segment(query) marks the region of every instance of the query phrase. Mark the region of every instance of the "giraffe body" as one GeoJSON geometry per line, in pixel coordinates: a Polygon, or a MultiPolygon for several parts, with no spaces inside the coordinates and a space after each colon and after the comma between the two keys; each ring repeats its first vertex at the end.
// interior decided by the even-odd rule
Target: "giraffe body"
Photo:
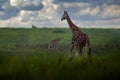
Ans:
{"type": "Polygon", "coordinates": [[[70,18],[68,14],[67,15],[67,11],[64,11],[63,18],[62,16],[61,21],[65,19],[66,19],[70,28],[72,32],[72,36],[71,45],[68,55],[69,54],[70,57],[71,55],[71,53],[75,45],[76,47],[76,56],[80,55],[81,57],[82,54],[82,50],[84,46],[86,49],[87,56],[89,59],[90,55],[90,51],[89,46],[90,45],[88,36],[79,29],[79,27],[78,27],[74,24],[73,23],[70,18]]]}
{"type": "Polygon", "coordinates": [[[58,41],[59,41],[64,38],[57,38],[52,40],[51,40],[48,47],[50,49],[56,50],[57,49],[58,41]]]}

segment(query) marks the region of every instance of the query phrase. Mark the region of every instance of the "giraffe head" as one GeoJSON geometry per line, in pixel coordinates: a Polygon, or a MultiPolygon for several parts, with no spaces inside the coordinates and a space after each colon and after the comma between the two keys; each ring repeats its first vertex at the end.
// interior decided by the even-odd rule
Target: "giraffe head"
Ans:
{"type": "Polygon", "coordinates": [[[64,13],[61,19],[62,22],[64,20],[67,19],[67,11],[64,11],[64,13]]]}

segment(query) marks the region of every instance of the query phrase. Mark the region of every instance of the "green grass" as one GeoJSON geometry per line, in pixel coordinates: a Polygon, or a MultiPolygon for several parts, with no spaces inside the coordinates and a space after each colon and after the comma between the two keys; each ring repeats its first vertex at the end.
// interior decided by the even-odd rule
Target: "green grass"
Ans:
{"type": "Polygon", "coordinates": [[[73,58],[69,58],[67,54],[68,52],[69,47],[72,35],[70,29],[64,28],[43,28],[27,29],[21,28],[17,29],[11,28],[1,28],[0,31],[0,80],[20,80],[22,79],[27,80],[31,79],[32,80],[119,80],[120,70],[120,50],[119,52],[120,46],[120,30],[118,29],[80,29],[84,32],[89,36],[91,44],[92,52],[92,58],[90,63],[83,55],[83,57],[75,58],[74,56],[74,52],[73,50],[72,57],[73,58]],[[64,39],[59,42],[59,50],[54,51],[52,50],[47,49],[49,41],[58,37],[64,37],[64,39]]]}

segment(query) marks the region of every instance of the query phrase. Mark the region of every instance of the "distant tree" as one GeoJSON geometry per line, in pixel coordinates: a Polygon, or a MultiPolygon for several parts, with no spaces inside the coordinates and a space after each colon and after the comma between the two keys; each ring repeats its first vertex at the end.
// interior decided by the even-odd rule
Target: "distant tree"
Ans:
{"type": "Polygon", "coordinates": [[[33,25],[32,24],[32,28],[37,28],[37,26],[33,25]]]}

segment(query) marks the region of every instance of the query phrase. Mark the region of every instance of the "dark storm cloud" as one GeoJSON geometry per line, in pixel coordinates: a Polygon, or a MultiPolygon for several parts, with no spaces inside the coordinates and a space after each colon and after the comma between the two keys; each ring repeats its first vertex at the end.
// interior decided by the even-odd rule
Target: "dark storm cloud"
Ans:
{"type": "Polygon", "coordinates": [[[0,15],[0,19],[3,20],[9,19],[9,18],[17,16],[19,14],[20,10],[14,7],[9,7],[9,9],[4,9],[6,10],[2,11],[2,15],[0,15]]]}
{"type": "Polygon", "coordinates": [[[20,11],[19,9],[13,6],[10,6],[10,0],[0,0],[0,14],[1,12],[0,16],[0,20],[6,20],[12,17],[17,16],[20,11]]]}
{"type": "Polygon", "coordinates": [[[54,3],[60,4],[61,3],[76,3],[74,2],[79,3],[89,3],[93,6],[100,5],[102,5],[106,3],[108,5],[112,5],[112,4],[116,5],[120,5],[120,0],[54,0],[54,3]]]}
{"type": "Polygon", "coordinates": [[[55,3],[61,3],[59,2],[64,3],[70,3],[79,2],[88,3],[92,1],[93,0],[54,0],[55,3]]]}
{"type": "Polygon", "coordinates": [[[97,6],[101,6],[105,4],[108,5],[120,5],[120,0],[91,0],[90,3],[92,7],[97,6]]]}
{"type": "Polygon", "coordinates": [[[0,7],[0,11],[4,11],[4,9],[0,7]]]}
{"type": "Polygon", "coordinates": [[[29,11],[37,11],[42,9],[43,8],[43,4],[41,3],[37,4],[39,5],[32,5],[34,4],[28,5],[21,7],[22,10],[29,11]]]}
{"type": "Polygon", "coordinates": [[[120,0],[112,0],[108,1],[109,6],[110,5],[114,4],[115,5],[120,5],[120,0]]]}
{"type": "Polygon", "coordinates": [[[3,5],[4,3],[10,1],[8,0],[0,0],[0,5],[3,5]]]}
{"type": "Polygon", "coordinates": [[[64,3],[68,3],[75,2],[75,0],[54,0],[54,3],[60,3],[60,2],[64,3]]]}
{"type": "Polygon", "coordinates": [[[8,0],[0,0],[0,11],[4,11],[5,10],[1,7],[6,3],[4,2],[8,2],[8,0]]]}

